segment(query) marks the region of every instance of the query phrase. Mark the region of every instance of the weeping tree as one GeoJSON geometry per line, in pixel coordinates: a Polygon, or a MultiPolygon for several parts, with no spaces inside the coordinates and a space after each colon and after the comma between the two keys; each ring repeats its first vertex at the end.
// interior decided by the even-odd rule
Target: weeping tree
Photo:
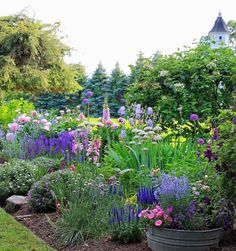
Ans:
{"type": "Polygon", "coordinates": [[[76,70],[72,67],[64,62],[64,56],[69,54],[70,48],[61,41],[63,37],[59,37],[59,23],[52,24],[45,24],[40,21],[31,18],[22,13],[18,15],[0,17],[0,85],[1,95],[5,92],[10,92],[14,91],[19,92],[36,94],[44,92],[61,93],[68,93],[73,92],[81,88],[81,87],[76,80],[76,70]]]}

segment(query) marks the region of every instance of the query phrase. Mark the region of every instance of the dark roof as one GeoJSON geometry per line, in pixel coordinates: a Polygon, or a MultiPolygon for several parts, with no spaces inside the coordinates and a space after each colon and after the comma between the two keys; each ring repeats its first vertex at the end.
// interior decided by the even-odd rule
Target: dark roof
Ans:
{"type": "Polygon", "coordinates": [[[219,13],[219,15],[216,20],[214,25],[210,32],[229,32],[229,31],[221,15],[221,13],[219,13]]]}

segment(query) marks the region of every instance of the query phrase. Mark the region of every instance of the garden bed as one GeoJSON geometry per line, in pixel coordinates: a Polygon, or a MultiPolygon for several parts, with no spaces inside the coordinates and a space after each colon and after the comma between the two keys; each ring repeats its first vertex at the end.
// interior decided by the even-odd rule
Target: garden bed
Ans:
{"type": "MultiPolygon", "coordinates": [[[[103,239],[97,242],[87,242],[77,247],[71,248],[61,248],[57,246],[57,239],[54,234],[54,230],[52,226],[49,222],[49,218],[53,222],[55,222],[59,216],[57,212],[50,213],[44,214],[33,214],[28,211],[27,207],[20,210],[14,214],[14,217],[28,228],[35,234],[47,243],[52,247],[58,250],[69,251],[129,251],[149,251],[151,250],[147,247],[147,243],[146,238],[142,243],[126,244],[122,244],[118,242],[112,242],[109,238],[103,239]]],[[[236,230],[234,230],[234,234],[228,236],[222,241],[221,246],[217,251],[236,251],[236,230]]]]}
{"type": "Polygon", "coordinates": [[[22,208],[22,209],[15,213],[14,216],[17,220],[23,224],[39,237],[46,242],[53,248],[65,251],[105,251],[151,251],[147,246],[147,242],[146,240],[140,243],[128,244],[123,244],[116,242],[112,242],[109,238],[103,239],[98,242],[88,242],[77,247],[71,248],[59,248],[56,244],[57,240],[54,234],[54,231],[48,220],[49,219],[54,223],[59,216],[57,212],[50,213],[44,214],[32,214],[26,208],[22,208]]]}

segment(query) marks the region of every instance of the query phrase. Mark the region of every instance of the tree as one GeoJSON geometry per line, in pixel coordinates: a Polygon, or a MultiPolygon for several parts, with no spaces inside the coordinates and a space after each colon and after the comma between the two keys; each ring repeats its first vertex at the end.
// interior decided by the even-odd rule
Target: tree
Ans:
{"type": "Polygon", "coordinates": [[[125,103],[124,94],[128,86],[128,78],[120,68],[119,64],[117,62],[114,69],[113,69],[111,74],[109,78],[109,86],[111,86],[112,92],[112,94],[109,101],[109,104],[112,116],[117,116],[117,112],[120,107],[121,106],[125,105],[125,103]]]}
{"type": "Polygon", "coordinates": [[[228,29],[229,27],[230,33],[230,40],[231,44],[235,51],[236,51],[236,21],[232,20],[230,20],[227,24],[228,29]]]}
{"type": "Polygon", "coordinates": [[[139,71],[139,75],[136,74],[126,96],[130,103],[137,102],[147,106],[154,106],[164,120],[169,122],[169,124],[173,123],[173,119],[180,120],[181,116],[186,120],[192,112],[197,113],[202,117],[213,116],[217,115],[220,109],[228,108],[232,103],[232,93],[236,88],[236,57],[233,50],[230,48],[211,49],[208,44],[201,44],[194,48],[180,52],[174,53],[168,56],[161,56],[154,62],[150,57],[142,61],[142,71],[140,71],[140,59],[136,70],[136,65],[132,66],[131,73],[139,71]]]}
{"type": "Polygon", "coordinates": [[[1,91],[9,92],[13,91],[22,92],[26,92],[36,94],[43,92],[51,92],[56,93],[69,92],[73,92],[81,88],[75,79],[76,75],[76,71],[69,65],[64,62],[64,56],[70,52],[70,48],[62,43],[58,35],[60,23],[55,23],[54,25],[46,24],[28,17],[22,13],[18,15],[1,17],[0,20],[0,87],[1,91]]]}
{"type": "Polygon", "coordinates": [[[93,91],[93,96],[91,99],[92,104],[90,110],[91,114],[95,116],[101,116],[104,98],[107,96],[109,102],[110,101],[112,90],[110,84],[108,80],[108,76],[100,61],[97,67],[92,76],[87,82],[84,87],[85,92],[89,90],[93,91]]]}

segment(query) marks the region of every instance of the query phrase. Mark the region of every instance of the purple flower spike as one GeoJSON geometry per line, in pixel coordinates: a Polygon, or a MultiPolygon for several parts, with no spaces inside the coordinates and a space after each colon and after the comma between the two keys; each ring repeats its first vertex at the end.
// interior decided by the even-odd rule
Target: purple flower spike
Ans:
{"type": "Polygon", "coordinates": [[[93,92],[91,91],[87,91],[86,96],[90,98],[91,97],[93,96],[93,92]]]}
{"type": "Polygon", "coordinates": [[[215,128],[213,132],[213,140],[219,140],[220,138],[219,133],[219,129],[217,128],[215,128]]]}
{"type": "Polygon", "coordinates": [[[121,117],[122,116],[126,114],[125,107],[126,106],[123,106],[119,108],[118,113],[121,117]]]}
{"type": "Polygon", "coordinates": [[[129,118],[129,120],[128,120],[130,125],[133,126],[134,126],[135,122],[134,118],[129,118]]]}
{"type": "Polygon", "coordinates": [[[198,144],[200,145],[204,145],[205,144],[205,140],[201,138],[200,137],[197,141],[198,144]]]}
{"type": "Polygon", "coordinates": [[[120,137],[122,139],[124,139],[126,136],[126,131],[125,130],[121,130],[120,137]]]}
{"type": "Polygon", "coordinates": [[[153,115],[153,111],[152,107],[148,107],[147,110],[147,114],[149,115],[153,115]]]}
{"type": "Polygon", "coordinates": [[[191,114],[190,117],[190,121],[194,121],[194,122],[199,120],[199,116],[196,114],[191,114]]]}
{"type": "Polygon", "coordinates": [[[88,104],[89,102],[90,101],[86,98],[85,97],[82,101],[83,104],[88,104]]]}
{"type": "Polygon", "coordinates": [[[232,122],[235,126],[236,124],[236,116],[235,118],[233,118],[232,122]]]}
{"type": "Polygon", "coordinates": [[[153,123],[152,119],[148,119],[147,124],[149,127],[153,127],[153,123]]]}

